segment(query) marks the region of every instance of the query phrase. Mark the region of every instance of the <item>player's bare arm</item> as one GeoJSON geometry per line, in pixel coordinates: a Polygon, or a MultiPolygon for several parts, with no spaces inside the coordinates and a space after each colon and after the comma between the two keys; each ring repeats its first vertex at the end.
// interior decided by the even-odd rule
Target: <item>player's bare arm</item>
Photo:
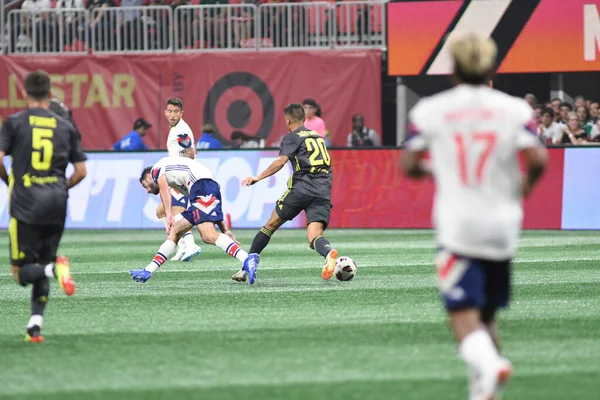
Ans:
{"type": "Polygon", "coordinates": [[[170,190],[166,176],[162,175],[157,180],[159,191],[160,198],[165,210],[166,218],[166,231],[168,235],[174,224],[174,219],[171,208],[171,195],[170,190]]]}
{"type": "Polygon", "coordinates": [[[8,175],[6,168],[3,162],[3,160],[5,156],[5,152],[1,151],[0,152],[0,179],[6,183],[7,186],[9,184],[8,175]]]}
{"type": "Polygon", "coordinates": [[[281,170],[289,160],[287,156],[279,156],[270,166],[259,175],[255,177],[248,177],[243,180],[241,184],[243,186],[250,186],[255,184],[266,178],[267,178],[275,174],[281,170]]]}
{"type": "Polygon", "coordinates": [[[531,147],[523,150],[527,171],[526,175],[522,183],[522,192],[524,196],[528,196],[533,187],[538,181],[541,176],[542,176],[547,164],[547,158],[548,158],[546,149],[542,147],[531,147]]]}
{"type": "Polygon", "coordinates": [[[68,189],[70,189],[74,187],[78,184],[86,177],[87,173],[87,171],[86,166],[84,161],[80,162],[78,162],[73,164],[74,168],[74,172],[68,180],[68,189]]]}
{"type": "Polygon", "coordinates": [[[422,178],[429,177],[432,175],[430,167],[428,162],[424,158],[424,151],[418,151],[404,150],[400,161],[402,170],[409,176],[415,178],[422,178]]]}

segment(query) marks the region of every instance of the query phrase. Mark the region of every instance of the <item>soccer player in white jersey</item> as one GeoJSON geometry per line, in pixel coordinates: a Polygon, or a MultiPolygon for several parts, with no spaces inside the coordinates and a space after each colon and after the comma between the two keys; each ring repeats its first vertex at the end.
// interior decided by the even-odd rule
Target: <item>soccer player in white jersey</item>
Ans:
{"type": "Polygon", "coordinates": [[[532,108],[525,101],[492,89],[488,84],[493,73],[497,50],[493,39],[474,33],[456,35],[450,46],[454,65],[454,88],[421,100],[410,112],[410,126],[411,136],[402,157],[402,168],[410,177],[434,176],[436,187],[433,214],[438,250],[436,265],[439,286],[459,348],[460,355],[467,365],[471,379],[469,400],[495,400],[500,398],[500,389],[513,373],[511,363],[500,355],[495,314],[498,309],[506,307],[509,301],[511,260],[515,254],[523,216],[522,197],[527,195],[544,171],[547,155],[536,136],[536,125],[532,108]],[[523,152],[527,173],[522,177],[518,163],[518,153],[523,152]],[[430,161],[423,159],[425,149],[430,151],[430,161]]]}
{"type": "Polygon", "coordinates": [[[161,246],[151,262],[143,269],[129,271],[135,282],[146,282],[158,268],[162,266],[175,251],[177,241],[194,226],[196,226],[204,243],[213,244],[241,262],[248,276],[254,278],[258,259],[257,253],[249,255],[241,247],[223,221],[222,202],[219,184],[213,180],[212,174],[205,166],[194,160],[184,157],[165,157],[157,162],[154,166],[145,168],[140,178],[140,182],[147,191],[155,195],[159,194],[166,211],[166,225],[167,239],[161,246]],[[189,197],[190,205],[185,211],[174,216],[171,211],[171,197],[170,188],[174,188],[189,197]],[[222,233],[218,233],[215,228],[216,223],[222,233]]]}
{"type": "MultiPolygon", "coordinates": [[[[170,99],[166,102],[164,114],[168,122],[170,129],[167,141],[167,148],[169,156],[174,157],[183,157],[187,154],[195,159],[194,138],[193,133],[189,126],[183,119],[183,99],[175,97],[170,99]],[[191,153],[187,149],[194,149],[191,153]]],[[[185,233],[178,243],[178,250],[172,260],[181,261],[188,261],[193,257],[201,253],[201,249],[195,242],[191,231],[185,233]]],[[[184,195],[175,189],[171,189],[173,213],[175,215],[184,211],[188,205],[188,198],[184,195]]],[[[161,202],[157,209],[157,217],[164,223],[166,215],[165,211],[161,202]]]]}

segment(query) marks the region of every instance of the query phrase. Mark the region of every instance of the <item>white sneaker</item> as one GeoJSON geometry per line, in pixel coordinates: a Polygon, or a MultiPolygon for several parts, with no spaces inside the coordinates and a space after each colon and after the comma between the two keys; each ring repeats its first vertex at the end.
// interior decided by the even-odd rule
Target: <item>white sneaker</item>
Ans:
{"type": "Polygon", "coordinates": [[[198,246],[194,244],[194,246],[192,247],[186,247],[182,256],[181,261],[185,262],[189,261],[195,256],[200,254],[202,249],[198,246]]]}
{"type": "Polygon", "coordinates": [[[184,249],[183,246],[179,246],[177,251],[175,255],[169,260],[174,261],[180,261],[182,258],[184,253],[184,249]]]}
{"type": "Polygon", "coordinates": [[[247,280],[247,272],[242,269],[236,273],[232,276],[232,280],[239,282],[246,282],[247,280]]]}
{"type": "Polygon", "coordinates": [[[501,394],[503,387],[511,378],[513,373],[512,365],[509,360],[501,357],[499,364],[492,370],[484,372],[480,375],[479,381],[480,395],[477,399],[484,400],[501,400],[501,394]]]}

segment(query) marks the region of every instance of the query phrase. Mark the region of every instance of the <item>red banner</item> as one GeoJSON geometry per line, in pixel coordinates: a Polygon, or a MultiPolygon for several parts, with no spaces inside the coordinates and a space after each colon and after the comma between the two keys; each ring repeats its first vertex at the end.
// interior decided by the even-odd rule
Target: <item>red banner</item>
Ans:
{"type": "Polygon", "coordinates": [[[345,146],[348,133],[352,130],[351,117],[356,112],[365,116],[367,126],[381,132],[381,51],[352,51],[316,52],[213,53],[121,56],[90,56],[0,57],[0,117],[5,117],[24,108],[25,102],[21,96],[22,80],[29,71],[43,69],[52,75],[53,93],[72,109],[75,121],[82,133],[84,149],[111,149],[113,144],[132,129],[133,122],[141,116],[154,125],[144,140],[149,149],[164,148],[168,129],[163,113],[164,104],[169,97],[176,96],[183,97],[185,104],[184,118],[198,138],[204,121],[214,122],[223,138],[229,141],[232,130],[238,130],[267,139],[267,144],[277,142],[286,131],[281,111],[287,104],[311,97],[321,106],[322,116],[331,134],[334,145],[345,146]]]}
{"type": "MultiPolygon", "coordinates": [[[[432,228],[431,216],[434,188],[433,180],[414,180],[406,178],[400,170],[398,163],[402,150],[331,150],[331,156],[334,168],[332,202],[334,206],[330,226],[334,228],[432,228]]],[[[549,149],[550,159],[548,169],[532,193],[525,202],[525,215],[523,227],[527,229],[561,229],[564,149],[549,149]]]]}

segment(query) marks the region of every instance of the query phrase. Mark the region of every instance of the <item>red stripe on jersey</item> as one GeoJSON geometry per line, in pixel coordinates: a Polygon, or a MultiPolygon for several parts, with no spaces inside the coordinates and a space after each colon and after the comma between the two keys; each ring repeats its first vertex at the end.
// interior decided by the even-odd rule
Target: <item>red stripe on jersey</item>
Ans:
{"type": "Polygon", "coordinates": [[[441,279],[445,279],[454,266],[458,260],[459,259],[455,254],[451,255],[447,262],[440,268],[438,268],[438,274],[441,279]]]}

